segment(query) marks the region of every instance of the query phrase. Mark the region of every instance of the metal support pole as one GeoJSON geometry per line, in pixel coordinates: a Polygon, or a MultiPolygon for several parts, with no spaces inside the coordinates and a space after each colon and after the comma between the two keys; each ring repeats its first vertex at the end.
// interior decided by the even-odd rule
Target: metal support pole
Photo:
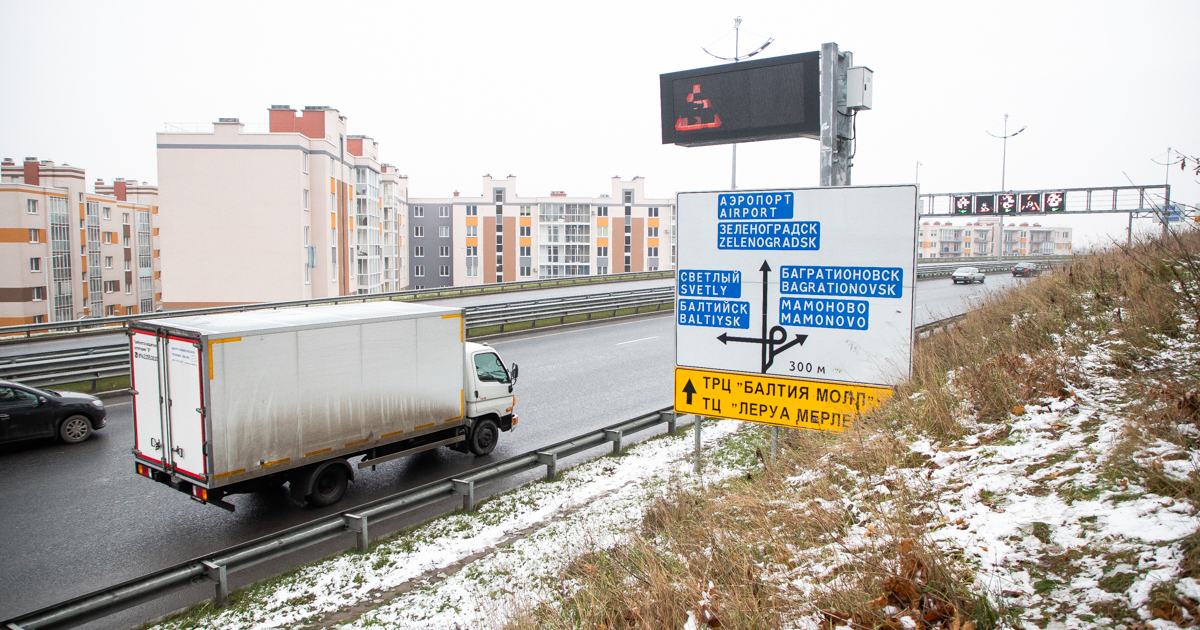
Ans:
{"type": "Polygon", "coordinates": [[[737,143],[732,143],[732,163],[731,186],[731,190],[737,190],[736,178],[737,168],[736,162],[737,152],[737,143]]]}
{"type": "Polygon", "coordinates": [[[695,451],[695,459],[694,470],[696,474],[700,474],[701,470],[701,416],[697,415],[694,418],[695,451]]]}
{"type": "Polygon", "coordinates": [[[547,473],[546,480],[552,482],[556,480],[557,472],[557,453],[542,452],[535,453],[536,460],[539,464],[543,464],[547,466],[547,473]]]}
{"type": "Polygon", "coordinates": [[[473,479],[469,481],[459,480],[452,480],[453,487],[453,491],[463,495],[463,510],[466,512],[473,512],[475,503],[475,488],[473,479]]]}
{"type": "Polygon", "coordinates": [[[356,533],[357,551],[361,553],[368,551],[369,544],[368,517],[352,514],[344,514],[346,528],[356,533]]]}
{"type": "Polygon", "coordinates": [[[215,588],[215,596],[214,600],[216,608],[222,608],[227,604],[229,588],[228,590],[227,566],[223,565],[218,565],[209,561],[202,561],[205,571],[205,576],[216,583],[215,588]]]}
{"type": "Polygon", "coordinates": [[[1132,228],[1134,212],[1130,212],[1128,215],[1127,240],[1127,246],[1131,246],[1132,242],[1132,228]]]}
{"type": "Polygon", "coordinates": [[[772,460],[777,459],[779,451],[779,427],[773,426],[771,429],[771,456],[772,460]]]}
{"type": "Polygon", "coordinates": [[[612,453],[615,457],[621,455],[623,435],[623,431],[619,430],[606,430],[604,432],[605,439],[613,442],[613,449],[612,453]]]}
{"type": "Polygon", "coordinates": [[[852,55],[848,53],[839,53],[837,43],[825,43],[821,48],[820,105],[821,137],[820,185],[824,187],[831,186],[849,186],[851,182],[850,171],[851,167],[850,158],[851,139],[850,116],[844,112],[845,100],[846,71],[852,63],[852,55]]]}

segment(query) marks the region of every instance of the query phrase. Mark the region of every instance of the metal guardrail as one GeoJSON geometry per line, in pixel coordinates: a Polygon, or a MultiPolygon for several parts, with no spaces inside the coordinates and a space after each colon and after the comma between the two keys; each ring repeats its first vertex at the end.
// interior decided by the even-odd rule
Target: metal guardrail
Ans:
{"type": "MultiPolygon", "coordinates": [[[[674,309],[674,287],[659,287],[647,289],[542,299],[465,308],[464,324],[468,337],[506,332],[618,316],[624,313],[635,314],[674,309]]],[[[96,381],[103,378],[128,376],[130,372],[128,344],[120,343],[83,350],[70,350],[23,355],[12,357],[0,357],[0,379],[19,381],[31,386],[48,386],[57,384],[96,381]]]]}
{"type": "Polygon", "coordinates": [[[558,287],[648,280],[674,277],[675,271],[641,272],[547,279],[530,281],[433,288],[376,294],[342,296],[304,300],[259,303],[195,309],[185,309],[142,314],[24,325],[0,327],[0,341],[14,337],[23,341],[34,336],[91,332],[118,332],[127,328],[129,322],[155,317],[170,317],[258,310],[379,301],[418,301],[524,291],[558,287]]]}
{"type": "Polygon", "coordinates": [[[470,512],[478,501],[477,486],[545,466],[549,482],[557,477],[559,459],[611,442],[614,456],[620,453],[626,436],[666,423],[671,434],[676,431],[676,414],[668,407],[505,460],[433,482],[358,506],[346,512],[325,517],[188,561],[1,622],[0,627],[12,630],[45,630],[74,627],[163,596],[178,589],[207,582],[214,583],[216,605],[225,605],[229,590],[229,574],[280,556],[349,534],[354,534],[358,551],[366,551],[370,540],[369,526],[457,496],[462,496],[462,508],[470,512]]]}

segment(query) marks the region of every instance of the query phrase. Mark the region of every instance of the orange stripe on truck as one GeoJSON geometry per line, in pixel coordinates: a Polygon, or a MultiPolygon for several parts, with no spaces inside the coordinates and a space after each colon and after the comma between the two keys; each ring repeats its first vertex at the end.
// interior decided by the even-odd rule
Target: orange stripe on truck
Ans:
{"type": "Polygon", "coordinates": [[[305,454],[304,457],[310,457],[314,455],[330,452],[332,450],[331,446],[326,448],[311,452],[305,454]]]}
{"type": "Polygon", "coordinates": [[[246,469],[242,468],[244,469],[239,469],[215,475],[213,479],[221,479],[230,476],[246,472],[246,469]]]}

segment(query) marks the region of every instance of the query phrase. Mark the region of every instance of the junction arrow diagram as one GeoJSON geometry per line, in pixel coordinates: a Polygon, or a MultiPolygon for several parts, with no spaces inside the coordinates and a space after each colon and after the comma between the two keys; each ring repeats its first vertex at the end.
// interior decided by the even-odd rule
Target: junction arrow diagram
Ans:
{"type": "Polygon", "coordinates": [[[682,391],[684,393],[687,395],[686,404],[691,405],[693,396],[696,392],[691,380],[689,379],[685,385],[682,391]]]}
{"type": "Polygon", "coordinates": [[[769,287],[768,280],[771,269],[768,263],[765,259],[760,269],[762,273],[762,338],[755,338],[731,336],[724,332],[716,338],[725,345],[729,342],[752,343],[761,344],[761,372],[765,374],[772,364],[775,356],[796,345],[802,345],[808,336],[797,334],[791,342],[787,341],[788,334],[784,327],[778,325],[771,327],[768,331],[768,310],[769,306],[768,295],[769,287]]]}

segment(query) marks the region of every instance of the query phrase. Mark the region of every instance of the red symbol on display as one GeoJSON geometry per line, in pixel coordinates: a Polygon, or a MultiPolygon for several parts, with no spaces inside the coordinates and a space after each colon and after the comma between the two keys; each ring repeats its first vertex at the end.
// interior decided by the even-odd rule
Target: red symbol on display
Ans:
{"type": "Polygon", "coordinates": [[[690,116],[680,116],[675,123],[675,130],[680,131],[686,131],[720,127],[722,123],[718,115],[712,111],[712,122],[703,122],[708,113],[702,110],[712,109],[711,101],[699,97],[701,86],[697,83],[685,99],[690,104],[694,114],[690,116]]]}

